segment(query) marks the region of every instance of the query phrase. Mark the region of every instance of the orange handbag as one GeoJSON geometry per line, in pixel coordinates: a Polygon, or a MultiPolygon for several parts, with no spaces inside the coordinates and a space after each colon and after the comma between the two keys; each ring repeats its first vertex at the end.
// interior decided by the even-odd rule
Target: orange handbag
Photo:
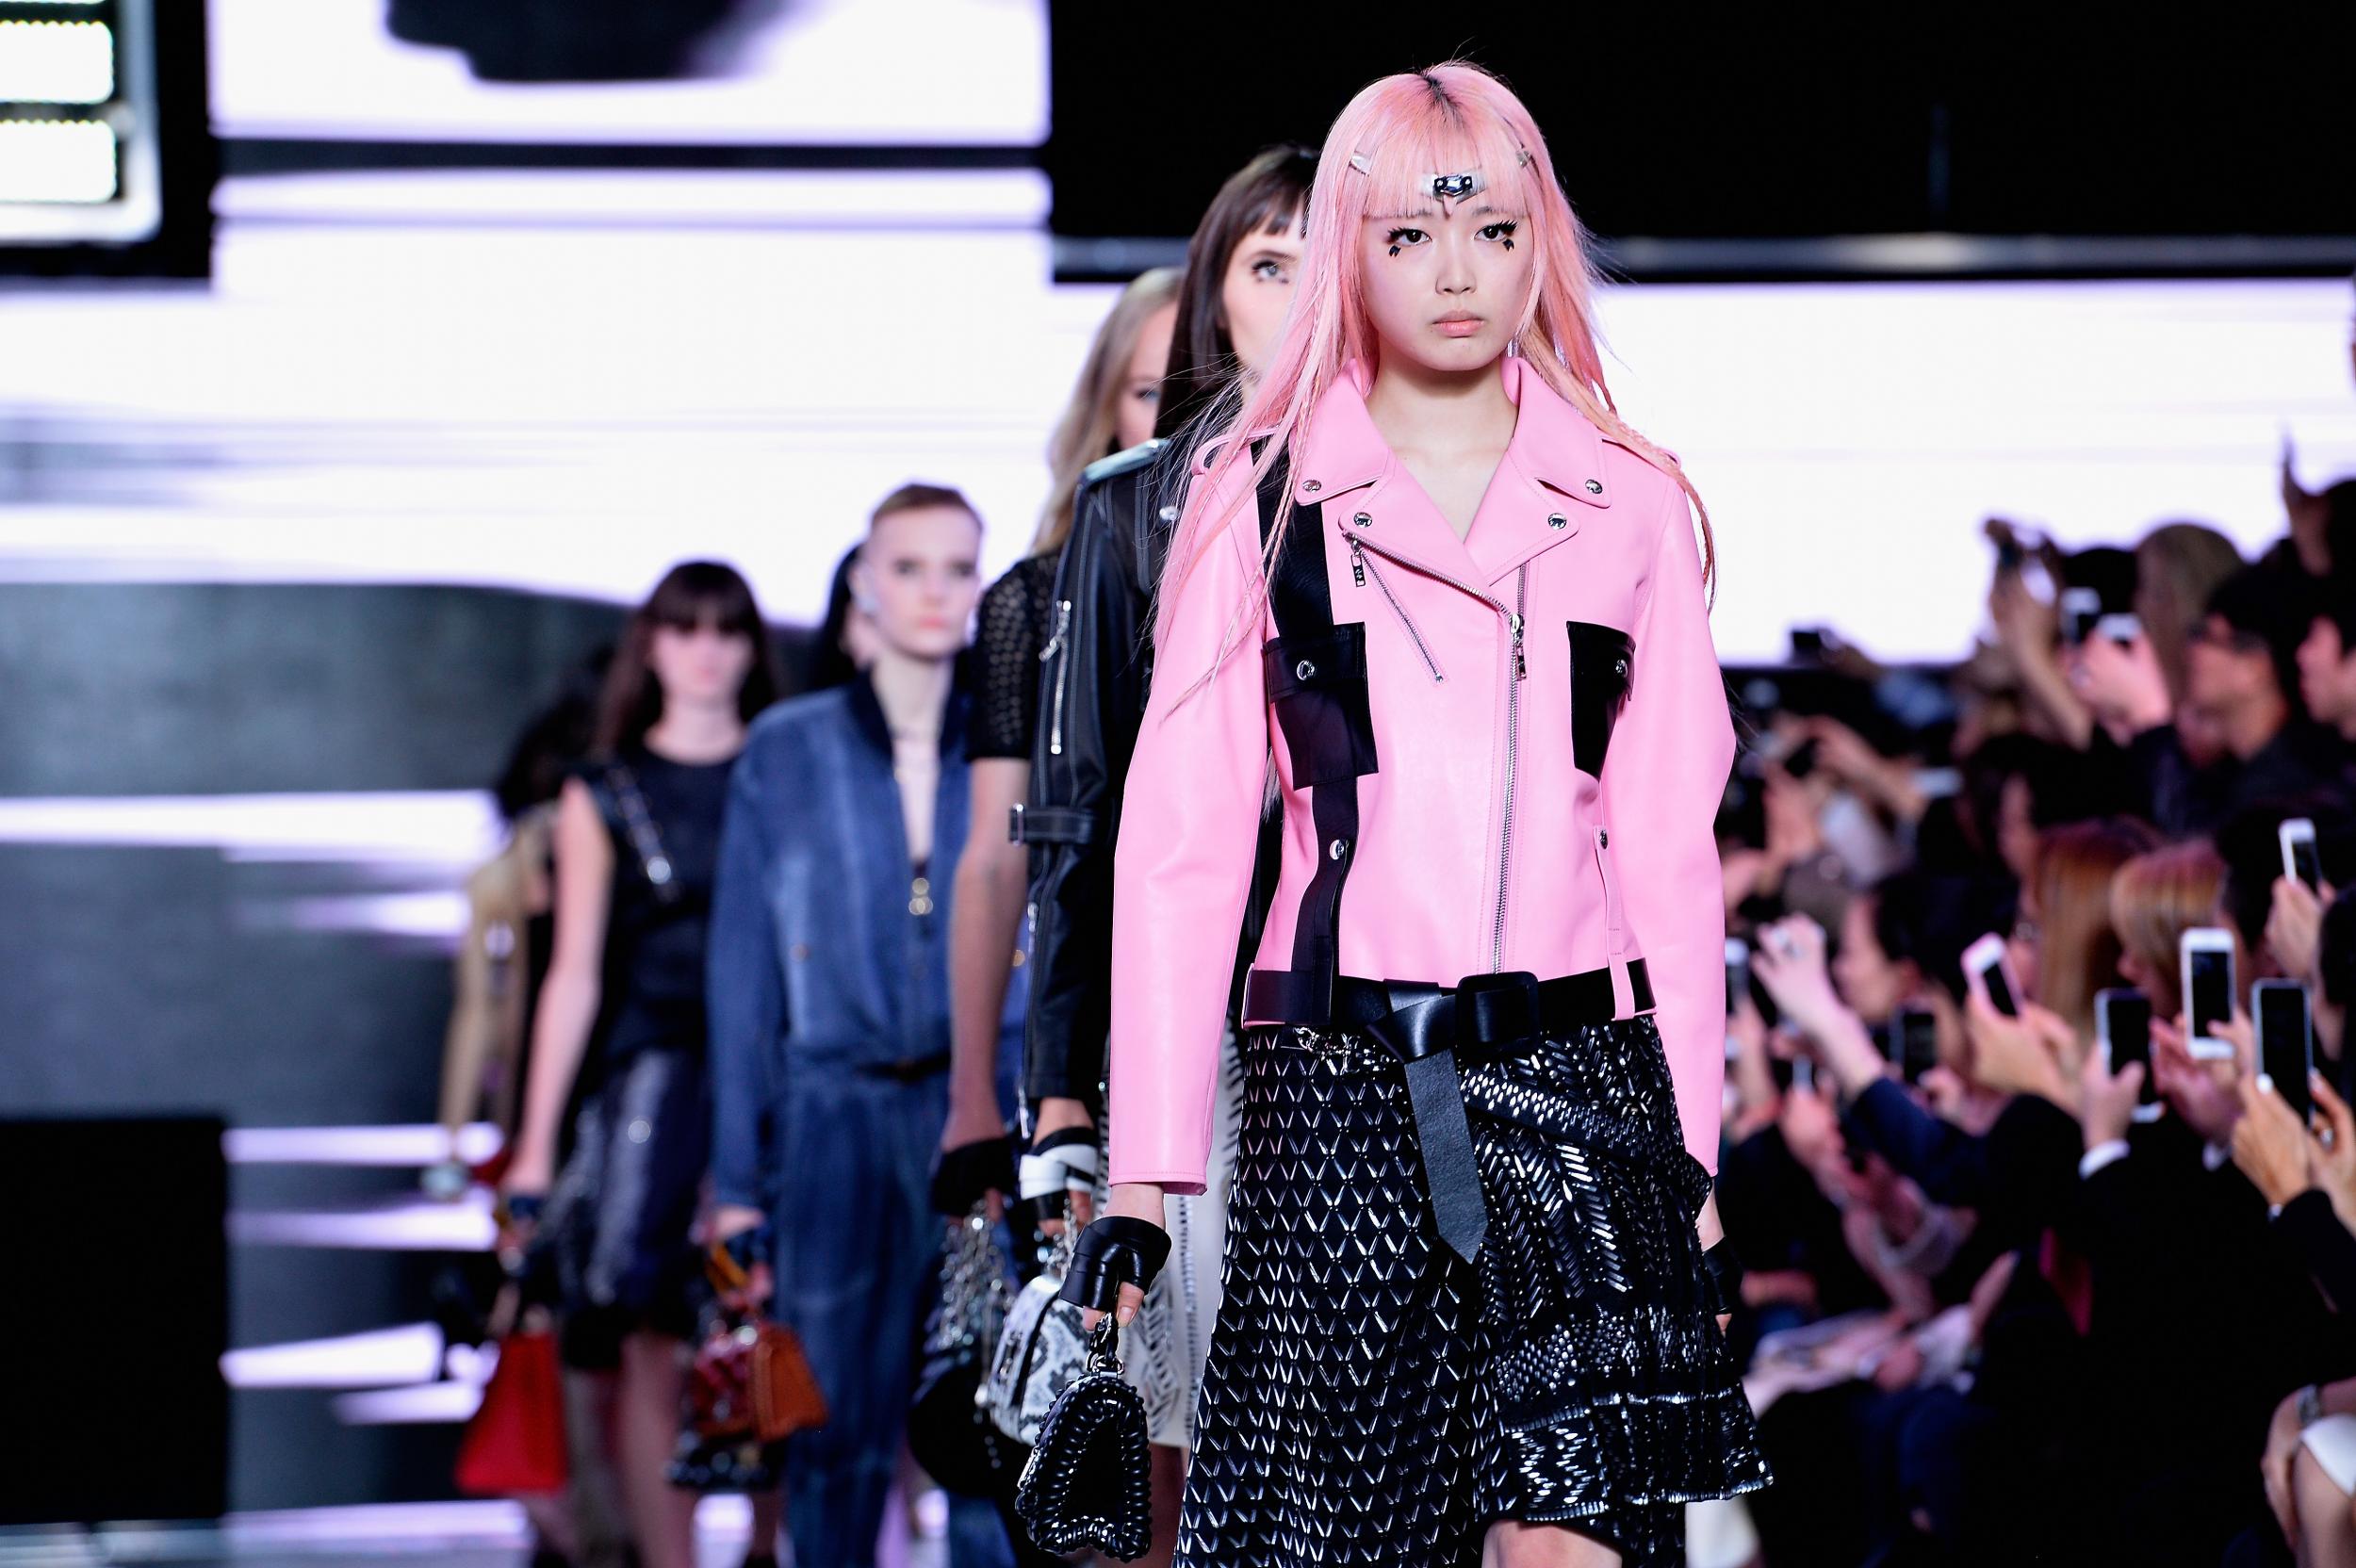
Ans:
{"type": "MultiPolygon", "coordinates": [[[[706,1440],[747,1437],[765,1445],[775,1443],[795,1431],[824,1425],[829,1412],[794,1331],[748,1310],[721,1310],[712,1314],[710,1330],[695,1357],[689,1379],[690,1423],[697,1436],[706,1440]]],[[[707,1270],[725,1299],[744,1290],[749,1277],[723,1250],[712,1250],[707,1270]]]]}

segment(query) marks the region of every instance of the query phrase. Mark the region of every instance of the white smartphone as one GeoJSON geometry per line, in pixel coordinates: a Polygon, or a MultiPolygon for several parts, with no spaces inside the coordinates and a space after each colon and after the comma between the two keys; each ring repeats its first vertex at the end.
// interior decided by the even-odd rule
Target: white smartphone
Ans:
{"type": "Polygon", "coordinates": [[[2321,881],[2319,855],[2315,825],[2311,819],[2291,817],[2279,825],[2278,835],[2284,875],[2304,884],[2311,892],[2319,892],[2321,881]]]}
{"type": "Polygon", "coordinates": [[[2236,988],[2234,973],[2234,937],[2231,931],[2216,927],[2196,927],[2185,930],[2180,939],[2181,984],[2186,1021],[2186,1050],[2195,1059],[2230,1061],[2234,1054],[2232,1043],[2217,1033],[2218,1027],[2231,1021],[2236,988]]]}
{"type": "Polygon", "coordinates": [[[2008,1017],[2018,1016],[2021,989],[2007,961],[2005,938],[1991,932],[1973,941],[1963,956],[1963,967],[1969,983],[1982,993],[1997,1012],[2008,1017]]]}
{"type": "Polygon", "coordinates": [[[2059,597],[2058,606],[2062,635],[2066,643],[2073,647],[2084,643],[2095,629],[2102,617],[2101,596],[2095,589],[2084,587],[2070,587],[2063,590],[2059,597]]]}
{"type": "Polygon", "coordinates": [[[1793,1056],[1792,1085],[1794,1089],[1813,1092],[1815,1085],[1815,1072],[1813,1059],[1804,1053],[1793,1056]]]}
{"type": "Polygon", "coordinates": [[[2094,629],[2097,634],[2108,638],[2122,647],[2130,646],[2142,633],[2139,618],[2135,614],[2127,612],[2114,612],[2102,615],[2096,622],[2094,629]]]}

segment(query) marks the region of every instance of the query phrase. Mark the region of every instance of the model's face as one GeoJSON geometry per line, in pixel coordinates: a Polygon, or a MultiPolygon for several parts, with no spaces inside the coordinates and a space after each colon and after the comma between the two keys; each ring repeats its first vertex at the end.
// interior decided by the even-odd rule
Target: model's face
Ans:
{"type": "Polygon", "coordinates": [[[1301,253],[1299,212],[1288,213],[1274,232],[1261,231],[1250,235],[1231,253],[1222,280],[1220,300],[1223,318],[1239,365],[1247,377],[1255,377],[1263,370],[1278,340],[1285,314],[1291,302],[1301,253]]]}
{"type": "Polygon", "coordinates": [[[713,619],[707,617],[689,627],[656,625],[647,646],[647,663],[663,690],[666,705],[707,706],[732,703],[742,689],[754,657],[750,637],[722,629],[713,619]]]}
{"type": "Polygon", "coordinates": [[[1502,356],[1517,326],[1532,284],[1532,249],[1518,237],[1525,215],[1497,204],[1499,195],[1481,191],[1461,201],[1427,200],[1411,214],[1365,218],[1360,237],[1364,302],[1385,357],[1395,356],[1429,372],[1460,373],[1481,369],[1502,356]]]}
{"type": "Polygon", "coordinates": [[[1167,370],[1177,307],[1175,301],[1152,312],[1140,325],[1137,343],[1125,372],[1116,414],[1115,449],[1125,450],[1149,439],[1153,434],[1163,382],[1167,370]]]}
{"type": "Polygon", "coordinates": [[[946,659],[963,646],[979,590],[978,559],[981,531],[976,518],[959,507],[919,507],[892,514],[876,523],[861,548],[854,578],[855,598],[866,598],[879,645],[916,659],[946,659]]]}
{"type": "Polygon", "coordinates": [[[2235,629],[2222,615],[2209,614],[2194,625],[2186,655],[2186,700],[2215,715],[2224,713],[2263,696],[2271,679],[2271,662],[2262,640],[2235,629]]]}

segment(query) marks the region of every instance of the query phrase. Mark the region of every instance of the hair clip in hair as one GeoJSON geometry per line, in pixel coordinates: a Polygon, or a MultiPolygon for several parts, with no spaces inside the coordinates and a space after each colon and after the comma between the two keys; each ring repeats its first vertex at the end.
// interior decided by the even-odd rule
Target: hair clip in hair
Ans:
{"type": "Polygon", "coordinates": [[[1349,166],[1362,174],[1371,174],[1370,161],[1364,153],[1352,152],[1348,160],[1349,166]]]}
{"type": "Polygon", "coordinates": [[[1462,201],[1481,191],[1484,187],[1484,181],[1479,172],[1467,172],[1451,174],[1428,176],[1429,187],[1435,198],[1444,201],[1462,201]]]}

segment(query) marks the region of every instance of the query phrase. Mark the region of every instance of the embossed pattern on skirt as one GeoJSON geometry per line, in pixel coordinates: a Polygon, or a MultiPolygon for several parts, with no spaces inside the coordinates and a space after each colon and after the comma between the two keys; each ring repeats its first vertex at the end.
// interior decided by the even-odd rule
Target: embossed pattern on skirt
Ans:
{"type": "Polygon", "coordinates": [[[1429,1235],[1420,1159],[1398,1063],[1357,1035],[1294,1028],[1252,1030],[1244,1043],[1245,1086],[1222,1306],[1181,1522],[1178,1561],[1197,1568],[1344,1563],[1412,1568],[1478,1565],[1486,1525],[1500,1518],[1562,1523],[1615,1544],[1629,1566],[1681,1564],[1683,1503],[1765,1484],[1752,1415],[1704,1299],[1693,1218],[1707,1189],[1706,1172],[1683,1152],[1665,1058],[1650,1017],[1577,1029],[1516,1059],[1468,1069],[1464,1086],[1491,1223],[1478,1266],[1464,1266],[1429,1235]]]}

